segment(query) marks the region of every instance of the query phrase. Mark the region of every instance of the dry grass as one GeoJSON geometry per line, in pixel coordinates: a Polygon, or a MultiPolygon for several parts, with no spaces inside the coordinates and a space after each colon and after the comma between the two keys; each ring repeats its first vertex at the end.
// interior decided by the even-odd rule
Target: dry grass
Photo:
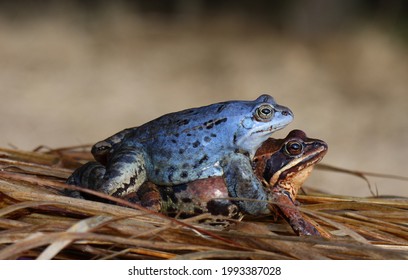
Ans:
{"type": "MultiPolygon", "coordinates": [[[[0,149],[0,259],[32,258],[45,259],[408,259],[408,199],[400,198],[363,198],[316,194],[300,195],[298,200],[302,203],[302,209],[309,220],[319,225],[319,229],[326,239],[294,236],[292,229],[283,221],[273,223],[269,217],[246,218],[242,221],[230,220],[205,214],[187,219],[174,219],[113,198],[123,206],[76,199],[60,195],[61,190],[66,186],[63,182],[77,165],[90,158],[88,147],[75,147],[70,149],[49,150],[42,148],[35,152],[23,152],[14,150],[0,149]]],[[[357,176],[365,176],[362,172],[357,176]]]]}

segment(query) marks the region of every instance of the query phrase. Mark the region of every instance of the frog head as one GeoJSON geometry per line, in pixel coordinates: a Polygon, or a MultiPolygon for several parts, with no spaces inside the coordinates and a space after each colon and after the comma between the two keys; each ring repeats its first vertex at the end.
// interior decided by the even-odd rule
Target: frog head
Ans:
{"type": "Polygon", "coordinates": [[[238,129],[234,135],[234,144],[241,150],[248,152],[252,158],[257,150],[261,145],[265,141],[270,137],[273,132],[283,128],[293,120],[294,116],[291,110],[284,106],[277,104],[271,95],[263,94],[250,104],[252,105],[248,114],[243,114],[243,118],[240,120],[238,129]]]}
{"type": "Polygon", "coordinates": [[[283,139],[275,139],[271,138],[264,142],[261,147],[257,150],[256,154],[253,160],[253,166],[255,174],[260,178],[264,179],[269,188],[281,188],[287,190],[292,200],[294,200],[300,187],[309,176],[314,166],[326,155],[328,148],[327,143],[322,140],[310,138],[301,130],[293,130],[283,139]]]}

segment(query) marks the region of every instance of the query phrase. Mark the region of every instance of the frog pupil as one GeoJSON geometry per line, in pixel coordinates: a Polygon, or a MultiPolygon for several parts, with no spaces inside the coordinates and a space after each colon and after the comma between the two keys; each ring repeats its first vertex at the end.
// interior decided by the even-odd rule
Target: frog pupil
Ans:
{"type": "Polygon", "coordinates": [[[291,155],[299,155],[302,151],[302,145],[300,143],[296,142],[289,142],[286,148],[288,154],[291,155]]]}
{"type": "Polygon", "coordinates": [[[300,148],[299,144],[295,143],[294,142],[291,146],[292,149],[298,150],[300,148]]]}
{"type": "Polygon", "coordinates": [[[271,112],[271,110],[267,108],[265,108],[260,111],[265,115],[269,115],[271,112]]]}

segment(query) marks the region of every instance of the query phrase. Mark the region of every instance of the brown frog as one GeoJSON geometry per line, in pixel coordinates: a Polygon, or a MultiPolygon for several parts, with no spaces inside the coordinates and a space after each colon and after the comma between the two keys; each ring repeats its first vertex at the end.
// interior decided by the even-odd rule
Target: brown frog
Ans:
{"type": "MultiPolygon", "coordinates": [[[[308,138],[302,130],[293,130],[283,139],[267,139],[257,151],[252,162],[252,168],[257,177],[262,181],[270,203],[266,204],[265,213],[279,213],[291,226],[298,235],[320,235],[316,228],[303,218],[296,204],[295,198],[300,188],[309,175],[313,168],[326,154],[328,147],[324,141],[316,139],[308,138]]],[[[153,184],[148,182],[143,185],[137,193],[127,196],[128,200],[136,201],[149,208],[166,213],[180,213],[191,215],[206,212],[228,216],[234,216],[241,212],[245,213],[244,209],[240,208],[236,196],[230,194],[227,188],[223,177],[214,177],[198,180],[184,184],[171,187],[162,187],[158,188],[153,184]]],[[[238,177],[236,184],[240,181],[238,177]]]]}

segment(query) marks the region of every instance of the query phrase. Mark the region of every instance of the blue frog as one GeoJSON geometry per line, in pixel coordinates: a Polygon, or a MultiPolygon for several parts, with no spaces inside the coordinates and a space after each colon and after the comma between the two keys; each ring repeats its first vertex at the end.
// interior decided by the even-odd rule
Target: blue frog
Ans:
{"type": "Polygon", "coordinates": [[[77,169],[68,179],[67,183],[101,191],[107,194],[120,197],[136,192],[145,181],[149,181],[161,186],[173,186],[201,179],[219,176],[224,177],[231,198],[245,198],[236,202],[240,208],[251,214],[258,214],[264,211],[267,198],[267,193],[253,171],[251,161],[260,145],[270,137],[273,132],[283,128],[293,120],[293,114],[291,110],[284,106],[277,104],[271,96],[265,94],[252,101],[228,101],[167,114],[137,127],[126,129],[94,145],[92,151],[96,161],[88,163],[77,169]]]}

